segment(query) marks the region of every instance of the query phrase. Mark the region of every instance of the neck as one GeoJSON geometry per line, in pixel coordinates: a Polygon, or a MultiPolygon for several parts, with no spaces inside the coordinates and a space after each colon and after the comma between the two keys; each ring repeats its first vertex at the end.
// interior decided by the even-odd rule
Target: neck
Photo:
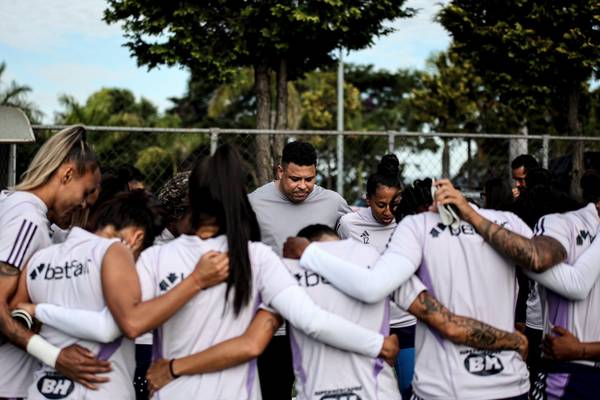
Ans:
{"type": "Polygon", "coordinates": [[[219,226],[217,225],[202,225],[197,229],[196,234],[197,236],[202,239],[208,239],[214,237],[219,231],[219,226]]]}
{"type": "Polygon", "coordinates": [[[30,190],[25,191],[28,192],[36,196],[41,199],[49,210],[53,207],[55,200],[55,192],[50,184],[46,184],[30,190]]]}

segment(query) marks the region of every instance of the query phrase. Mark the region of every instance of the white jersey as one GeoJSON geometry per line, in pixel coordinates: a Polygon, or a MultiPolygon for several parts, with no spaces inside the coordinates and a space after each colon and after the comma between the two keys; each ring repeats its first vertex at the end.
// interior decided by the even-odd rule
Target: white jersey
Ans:
{"type": "MultiPolygon", "coordinates": [[[[65,242],[51,246],[38,252],[31,258],[27,272],[27,286],[31,300],[35,303],[47,303],[59,305],[68,308],[75,308],[93,311],[101,311],[106,307],[102,286],[101,271],[103,258],[109,247],[119,240],[100,237],[75,226],[70,232],[65,242]]],[[[135,364],[135,359],[133,342],[124,338],[120,338],[109,344],[104,344],[78,339],[47,325],[43,325],[40,334],[53,345],[61,348],[77,343],[95,353],[99,359],[110,360],[113,370],[108,374],[109,382],[98,385],[98,390],[91,390],[58,374],[55,370],[47,366],[36,372],[34,382],[29,388],[28,399],[36,399],[43,400],[52,398],[71,399],[130,399],[135,397],[132,383],[135,364]]]]}
{"type": "MultiPolygon", "coordinates": [[[[296,381],[297,400],[343,399],[363,399],[398,400],[400,396],[392,367],[380,359],[376,359],[336,349],[313,339],[290,325],[290,337],[296,381]]],[[[297,260],[284,259],[286,264],[299,283],[317,304],[326,310],[366,328],[389,335],[389,302],[384,300],[374,304],[367,304],[354,299],[340,292],[321,276],[300,267],[297,260]]],[[[379,252],[368,246],[358,246],[351,240],[329,242],[328,249],[338,256],[348,259],[357,260],[362,264],[370,264],[379,257],[379,252]]]]}
{"type": "MultiPolygon", "coordinates": [[[[407,217],[398,226],[389,245],[409,260],[411,264],[420,266],[417,274],[433,296],[455,314],[471,317],[503,330],[513,332],[518,287],[514,264],[496,252],[479,236],[471,225],[463,222],[456,228],[443,225],[438,213],[427,212],[407,217]]],[[[413,389],[418,396],[425,399],[496,399],[517,396],[527,392],[529,388],[528,371],[525,363],[516,351],[483,351],[463,345],[457,345],[445,339],[422,323],[418,321],[415,338],[416,356],[413,389]]],[[[481,209],[479,214],[513,231],[529,237],[532,231],[513,213],[481,209]]]]}
{"type": "MultiPolygon", "coordinates": [[[[349,213],[341,217],[336,230],[342,239],[352,238],[358,242],[374,247],[380,254],[384,251],[396,226],[396,222],[386,225],[380,224],[373,216],[371,208],[362,208],[355,212],[349,213]]],[[[409,313],[397,306],[394,302],[390,302],[390,327],[397,328],[412,326],[416,324],[416,318],[409,313]]]]}
{"type": "MultiPolygon", "coordinates": [[[[600,325],[597,318],[600,313],[600,282],[597,281],[586,299],[581,301],[571,301],[548,290],[539,286],[544,306],[544,330],[547,335],[554,326],[560,326],[571,332],[582,342],[595,342],[600,341],[600,325]]],[[[600,220],[595,204],[588,204],[587,206],[578,210],[562,214],[553,214],[542,217],[538,222],[535,228],[535,234],[551,237],[560,242],[567,251],[567,263],[573,265],[578,257],[588,248],[594,239],[600,225],[600,220]]],[[[575,361],[579,363],[593,365],[593,362],[581,361],[575,361]]]]}
{"type": "MultiPolygon", "coordinates": [[[[50,224],[46,216],[48,209],[44,202],[39,198],[31,193],[19,191],[15,192],[3,191],[0,195],[0,262],[6,263],[21,269],[35,252],[51,244],[49,229],[50,224]]],[[[4,343],[0,348],[0,367],[3,371],[0,375],[0,397],[25,397],[32,378],[33,372],[41,365],[38,361],[19,348],[9,343],[4,343]]]]}
{"type": "MultiPolygon", "coordinates": [[[[233,310],[234,289],[230,289],[229,298],[225,302],[226,282],[200,292],[155,332],[153,356],[169,359],[183,357],[206,349],[217,343],[242,335],[250,324],[260,303],[269,305],[272,299],[283,290],[297,284],[279,257],[267,246],[261,243],[249,243],[249,251],[252,273],[252,283],[249,302],[236,316],[233,310]]],[[[227,238],[223,235],[212,239],[202,240],[196,236],[182,235],[171,242],[145,250],[137,261],[144,301],[165,293],[190,274],[201,256],[209,250],[227,251],[227,238]]],[[[154,399],[178,399],[202,397],[208,399],[233,400],[247,399],[252,400],[261,398],[255,360],[247,363],[215,373],[179,377],[157,392],[154,399]]]]}
{"type": "Polygon", "coordinates": [[[538,283],[532,280],[529,280],[529,289],[527,298],[526,303],[526,326],[532,329],[543,330],[544,323],[543,318],[543,314],[541,300],[539,293],[538,283]]]}

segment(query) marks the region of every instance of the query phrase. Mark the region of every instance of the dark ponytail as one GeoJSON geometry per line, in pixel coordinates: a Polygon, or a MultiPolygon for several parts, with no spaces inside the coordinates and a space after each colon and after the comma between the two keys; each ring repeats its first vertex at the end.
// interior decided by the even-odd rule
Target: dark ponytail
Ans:
{"type": "Polygon", "coordinates": [[[367,197],[370,197],[374,195],[379,185],[395,188],[402,189],[402,185],[400,177],[400,164],[398,158],[393,154],[388,154],[383,156],[377,167],[377,172],[369,176],[367,183],[367,197]]]}
{"type": "Polygon", "coordinates": [[[256,216],[249,202],[245,188],[245,174],[242,167],[242,161],[237,151],[229,145],[220,146],[213,156],[205,159],[194,168],[189,179],[189,194],[192,217],[192,227],[197,230],[203,222],[216,222],[220,228],[218,234],[226,234],[227,238],[230,263],[230,273],[227,283],[226,299],[228,298],[230,289],[234,287],[234,310],[237,315],[243,307],[248,304],[252,287],[252,275],[248,247],[248,241],[260,241],[260,232],[256,216]]]}

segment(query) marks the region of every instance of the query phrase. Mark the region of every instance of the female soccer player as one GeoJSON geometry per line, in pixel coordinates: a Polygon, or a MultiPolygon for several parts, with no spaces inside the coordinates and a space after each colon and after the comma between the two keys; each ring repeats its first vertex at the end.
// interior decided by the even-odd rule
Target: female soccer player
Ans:
{"type": "MultiPolygon", "coordinates": [[[[155,236],[163,229],[162,219],[155,202],[141,190],[133,192],[120,194],[101,205],[94,215],[95,234],[76,227],[72,228],[65,242],[42,249],[32,256],[20,281],[15,301],[29,301],[54,304],[63,307],[78,308],[74,312],[80,315],[82,310],[95,311],[100,314],[107,306],[122,331],[130,340],[154,328],[166,320],[200,290],[226,278],[226,257],[212,254],[205,255],[196,269],[171,292],[150,301],[141,303],[140,286],[133,259],[145,248],[152,244],[155,236]]],[[[120,337],[108,344],[87,340],[79,340],[76,328],[66,333],[44,324],[40,334],[54,345],[62,346],[78,343],[90,348],[101,359],[111,361],[112,370],[108,375],[109,381],[98,386],[97,391],[92,391],[57,373],[54,368],[47,366],[36,372],[34,381],[28,392],[28,399],[44,399],[59,395],[66,399],[80,399],[133,398],[133,379],[134,365],[133,342],[120,337]]],[[[86,328],[94,330],[103,330],[101,325],[93,325],[86,328]]],[[[164,285],[173,284],[172,279],[164,285]]]]}
{"type": "Polygon", "coordinates": [[[24,397],[31,380],[32,370],[37,367],[37,362],[26,354],[23,349],[46,363],[54,366],[67,376],[89,384],[104,380],[88,374],[89,379],[82,379],[82,369],[89,368],[91,373],[107,371],[106,363],[97,364],[82,348],[76,347],[60,350],[13,322],[7,306],[17,287],[18,277],[22,268],[35,252],[51,244],[49,227],[52,221],[67,219],[76,208],[87,206],[87,197],[95,191],[100,181],[100,174],[95,154],[86,141],[86,130],[80,126],[74,126],[57,133],[44,143],[31,162],[22,180],[13,190],[0,194],[0,332],[10,343],[0,344],[0,366],[4,372],[0,376],[0,398],[24,397]]]}
{"type": "MultiPolygon", "coordinates": [[[[583,196],[588,205],[570,212],[548,214],[540,218],[534,230],[536,236],[516,233],[494,222],[467,206],[462,195],[447,181],[441,183],[442,188],[438,192],[440,201],[446,204],[455,204],[462,217],[472,225],[490,245],[524,269],[527,275],[539,283],[544,313],[544,334],[553,338],[546,340],[547,353],[551,356],[559,352],[554,346],[564,340],[576,343],[574,351],[561,354],[558,362],[543,361],[541,368],[547,372],[533,392],[533,398],[593,399],[597,396],[599,372],[596,365],[599,360],[600,325],[596,318],[600,296],[600,284],[598,280],[600,273],[600,243],[595,239],[600,227],[600,174],[591,171],[586,173],[582,182],[583,196]],[[574,266],[564,268],[564,264],[555,266],[563,261],[574,266]],[[553,340],[556,334],[559,339],[553,340]]],[[[548,195],[550,188],[528,188],[528,196],[535,190],[540,190],[542,195],[538,196],[539,201],[532,204],[532,214],[546,208],[558,208],[560,198],[555,199],[548,195]]]]}
{"type": "MultiPolygon", "coordinates": [[[[193,235],[184,235],[164,245],[152,247],[142,254],[137,263],[145,299],[170,291],[173,284],[188,274],[199,255],[211,250],[229,251],[231,273],[226,283],[219,285],[198,295],[161,327],[155,340],[156,356],[172,359],[189,355],[205,349],[216,343],[241,335],[249,325],[261,303],[274,308],[288,321],[312,336],[341,348],[362,353],[371,357],[386,353],[388,341],[383,342],[383,336],[345,321],[318,308],[298,285],[276,254],[267,246],[259,242],[259,227],[244,187],[245,176],[241,168],[241,161],[235,149],[224,145],[212,156],[194,169],[189,181],[189,192],[193,235]]],[[[223,371],[201,375],[181,376],[157,392],[156,398],[182,398],[198,395],[208,399],[258,399],[260,395],[255,360],[223,371]]]]}
{"type": "MultiPolygon", "coordinates": [[[[366,197],[369,207],[360,209],[356,212],[347,214],[341,217],[337,230],[342,239],[351,238],[361,243],[372,246],[381,253],[385,248],[396,225],[394,218],[394,210],[401,198],[400,164],[396,156],[391,153],[383,156],[377,168],[377,172],[368,177],[366,190],[366,197]]],[[[395,368],[400,390],[404,396],[408,397],[414,369],[414,341],[416,318],[409,313],[402,310],[392,302],[390,302],[390,332],[398,336],[401,349],[396,359],[395,368]]]]}

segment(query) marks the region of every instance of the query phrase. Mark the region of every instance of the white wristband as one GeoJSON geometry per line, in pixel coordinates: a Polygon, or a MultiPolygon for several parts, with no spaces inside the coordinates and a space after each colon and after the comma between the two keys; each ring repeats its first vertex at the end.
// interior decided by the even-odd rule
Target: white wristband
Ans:
{"type": "Polygon", "coordinates": [[[29,354],[35,357],[50,367],[55,368],[56,362],[59,355],[61,351],[61,349],[51,344],[44,339],[39,335],[36,334],[31,337],[27,344],[27,348],[26,349],[29,354]]]}

